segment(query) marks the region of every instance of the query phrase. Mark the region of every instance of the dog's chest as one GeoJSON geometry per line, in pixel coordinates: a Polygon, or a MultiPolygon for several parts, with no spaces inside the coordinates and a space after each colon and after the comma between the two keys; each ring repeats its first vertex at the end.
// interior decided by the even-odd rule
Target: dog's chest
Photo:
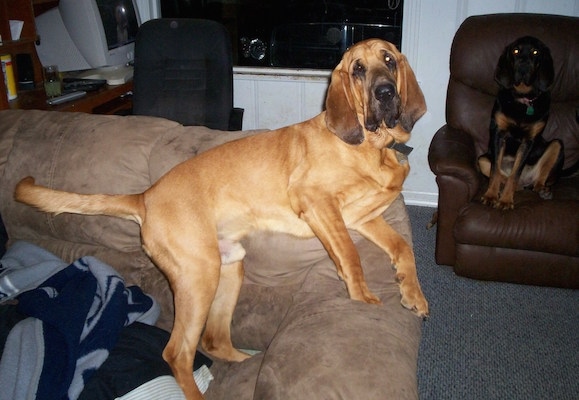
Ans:
{"type": "Polygon", "coordinates": [[[501,113],[509,120],[511,126],[523,126],[535,123],[541,120],[546,120],[550,106],[550,92],[542,92],[538,94],[534,94],[527,96],[515,96],[508,90],[503,90],[499,92],[494,108],[494,114],[501,113]]]}
{"type": "Polygon", "coordinates": [[[352,228],[360,224],[375,218],[385,211],[392,202],[398,196],[402,189],[404,181],[409,171],[409,165],[407,156],[392,150],[382,150],[381,163],[373,168],[369,168],[358,176],[355,180],[351,182],[351,190],[341,192],[342,197],[342,215],[347,226],[352,228]]]}
{"type": "Polygon", "coordinates": [[[500,134],[508,141],[519,143],[523,140],[531,139],[541,133],[545,126],[547,120],[539,119],[532,117],[523,117],[519,118],[515,115],[502,110],[494,112],[494,122],[496,125],[498,133],[500,134]]]}
{"type": "Polygon", "coordinates": [[[311,237],[314,235],[310,228],[292,209],[289,205],[271,204],[263,204],[259,206],[246,206],[240,205],[236,212],[229,213],[228,217],[220,219],[218,226],[218,234],[219,238],[227,238],[234,241],[239,240],[252,232],[259,231],[282,232],[290,234],[299,237],[311,237]]]}

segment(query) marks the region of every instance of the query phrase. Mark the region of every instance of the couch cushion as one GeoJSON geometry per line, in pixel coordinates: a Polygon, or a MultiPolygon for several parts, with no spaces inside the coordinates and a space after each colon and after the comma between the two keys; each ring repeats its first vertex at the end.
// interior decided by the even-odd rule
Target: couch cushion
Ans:
{"type": "MultiPolygon", "coordinates": [[[[288,313],[294,306],[294,296],[308,293],[314,296],[349,299],[345,283],[338,278],[336,268],[318,239],[301,239],[279,233],[268,232],[254,234],[243,240],[248,254],[244,260],[246,276],[234,315],[232,326],[232,338],[236,347],[264,350],[268,347],[273,338],[279,335],[279,328],[288,313]]],[[[388,256],[374,244],[352,231],[351,235],[360,255],[365,277],[371,291],[383,300],[386,308],[392,307],[401,308],[399,288],[395,280],[395,271],[388,256]]],[[[384,213],[384,218],[411,243],[410,224],[402,196],[399,196],[384,213]]],[[[409,311],[409,320],[418,320],[409,311]]]]}
{"type": "Polygon", "coordinates": [[[370,305],[348,299],[317,293],[301,293],[296,295],[292,307],[265,355],[257,382],[254,398],[273,400],[308,399],[315,393],[315,398],[336,399],[417,399],[416,362],[420,331],[420,320],[400,306],[398,298],[385,299],[385,306],[370,305]]]}
{"type": "Polygon", "coordinates": [[[578,222],[579,204],[578,200],[555,200],[537,201],[533,192],[524,193],[518,193],[515,209],[507,211],[497,210],[475,202],[470,203],[461,210],[454,227],[454,235],[457,242],[463,244],[479,245],[487,247],[507,248],[525,250],[579,257],[579,226],[578,222]],[[532,197],[526,201],[522,199],[532,197]]]}
{"type": "Polygon", "coordinates": [[[139,226],[133,222],[110,217],[64,214],[56,216],[40,213],[12,200],[13,188],[18,181],[28,175],[34,176],[38,183],[54,188],[82,193],[140,193],[147,189],[161,176],[176,164],[218,144],[252,133],[235,133],[215,131],[202,127],[184,127],[175,122],[151,117],[127,117],[34,111],[10,111],[2,112],[2,129],[6,116],[7,127],[13,135],[13,140],[2,140],[0,159],[6,158],[2,183],[1,212],[10,228],[9,237],[32,240],[47,237],[81,243],[96,244],[121,251],[137,251],[141,248],[139,226]]]}

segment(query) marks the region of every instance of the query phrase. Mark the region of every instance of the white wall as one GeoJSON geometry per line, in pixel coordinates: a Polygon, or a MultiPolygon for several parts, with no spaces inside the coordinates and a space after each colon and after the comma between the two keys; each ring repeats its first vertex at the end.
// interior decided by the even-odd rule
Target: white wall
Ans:
{"type": "Polygon", "coordinates": [[[151,19],[158,18],[161,16],[160,0],[135,0],[137,7],[140,19],[142,24],[143,23],[151,19]]]}
{"type": "MultiPolygon", "coordinates": [[[[428,147],[436,130],[444,124],[444,113],[446,89],[449,74],[448,65],[450,46],[455,32],[464,19],[471,15],[510,12],[544,13],[579,16],[579,0],[405,0],[402,46],[402,52],[406,54],[421,86],[427,101],[428,111],[415,127],[409,145],[416,148],[410,156],[411,172],[405,184],[404,196],[408,204],[436,206],[438,193],[434,177],[429,168],[427,160],[428,147]]],[[[328,82],[329,72],[289,70],[283,71],[246,68],[235,68],[234,93],[235,106],[245,108],[244,129],[263,128],[273,129],[310,118],[321,111],[328,82]]]]}

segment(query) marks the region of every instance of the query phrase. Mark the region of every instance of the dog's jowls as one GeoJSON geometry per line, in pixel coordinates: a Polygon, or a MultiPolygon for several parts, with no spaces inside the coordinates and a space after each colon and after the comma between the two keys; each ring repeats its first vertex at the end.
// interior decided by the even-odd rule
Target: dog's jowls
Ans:
{"type": "Polygon", "coordinates": [[[558,177],[563,164],[563,143],[557,139],[547,142],[542,135],[548,119],[551,99],[550,89],[554,78],[554,70],[553,61],[548,47],[537,38],[526,36],[516,40],[505,48],[498,61],[495,76],[499,89],[491,115],[488,152],[480,157],[478,161],[481,172],[490,178],[488,189],[481,199],[483,203],[499,209],[514,209],[514,192],[520,188],[530,187],[546,200],[551,197],[550,187],[558,177]]]}
{"type": "Polygon", "coordinates": [[[301,237],[317,236],[326,248],[352,299],[374,304],[381,302],[367,287],[357,251],[347,229],[354,229],[385,251],[396,266],[402,305],[421,317],[428,315],[428,306],[418,282],[412,247],[380,216],[400,193],[409,169],[408,161],[389,146],[395,142],[406,143],[414,123],[426,112],[424,98],[406,58],[391,43],[372,39],[355,45],[347,51],[333,72],[326,102],[326,111],[305,122],[227,143],[201,154],[178,165],[142,194],[118,195],[83,195],[54,190],[35,184],[33,178],[24,178],[16,188],[14,198],[48,213],[104,214],[132,220],[140,224],[144,250],[167,277],[174,293],[175,321],[171,336],[163,354],[188,399],[202,399],[192,375],[193,360],[198,343],[212,356],[239,362],[249,356],[233,348],[230,337],[230,323],[242,282],[244,249],[239,242],[244,235],[256,230],[268,230],[288,233],[301,237]]]}

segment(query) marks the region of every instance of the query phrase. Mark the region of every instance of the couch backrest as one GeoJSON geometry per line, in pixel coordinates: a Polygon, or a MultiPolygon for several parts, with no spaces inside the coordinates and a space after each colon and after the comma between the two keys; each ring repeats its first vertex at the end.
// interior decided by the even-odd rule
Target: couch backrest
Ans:
{"type": "Polygon", "coordinates": [[[579,18],[551,15],[529,14],[494,14],[468,17],[456,32],[452,45],[450,60],[450,78],[448,87],[446,107],[446,117],[448,125],[467,132],[474,138],[478,155],[486,151],[488,142],[490,116],[498,86],[494,79],[494,72],[500,55],[506,46],[518,38],[527,35],[536,36],[550,48],[554,62],[555,72],[555,80],[552,90],[551,114],[543,136],[548,140],[557,137],[563,140],[565,148],[565,168],[579,160],[579,124],[577,120],[579,111],[579,18]]]}
{"type": "Polygon", "coordinates": [[[9,236],[19,238],[50,238],[72,242],[96,244],[125,252],[141,249],[139,226],[133,222],[110,217],[63,214],[57,218],[13,201],[12,196],[15,184],[27,175],[34,176],[38,183],[54,188],[81,193],[103,193],[114,194],[143,192],[175,165],[199,153],[217,145],[251,133],[247,132],[222,132],[199,126],[185,127],[175,122],[159,118],[136,116],[127,117],[36,111],[7,110],[0,113],[0,212],[9,230],[9,236]]]}

